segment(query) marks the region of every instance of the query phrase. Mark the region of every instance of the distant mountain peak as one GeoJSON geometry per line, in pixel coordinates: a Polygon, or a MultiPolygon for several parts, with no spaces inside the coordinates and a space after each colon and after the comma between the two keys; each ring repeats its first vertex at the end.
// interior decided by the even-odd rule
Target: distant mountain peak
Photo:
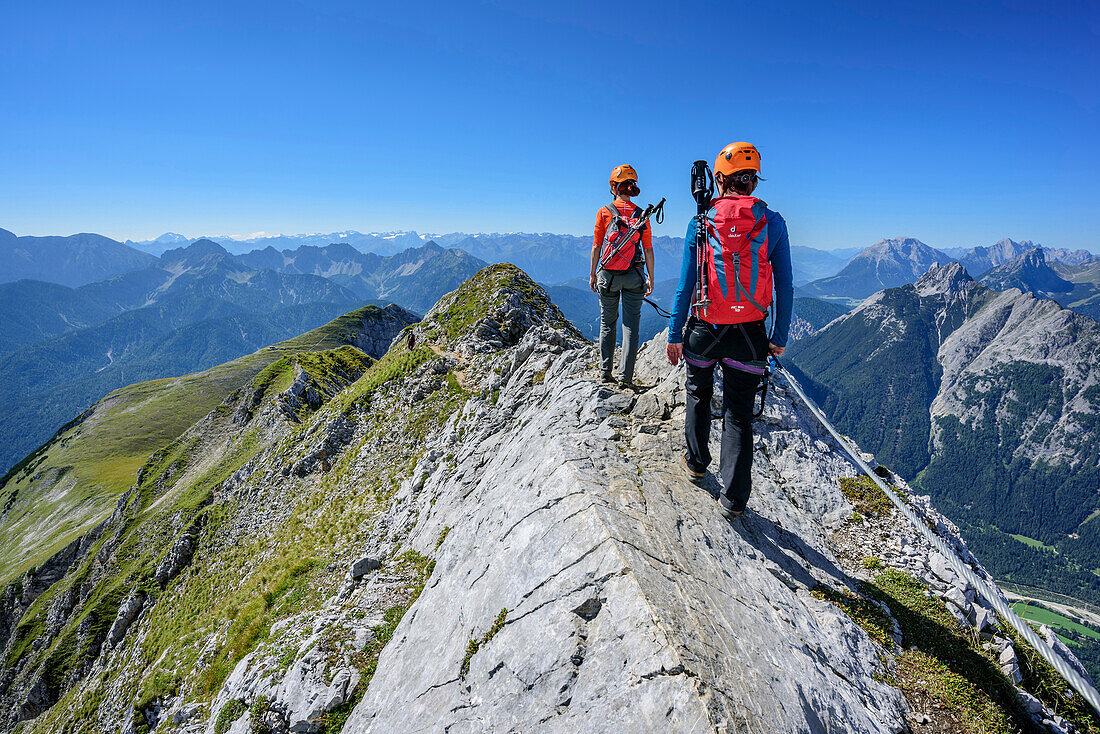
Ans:
{"type": "Polygon", "coordinates": [[[230,253],[219,244],[204,238],[193,241],[189,246],[166,250],[162,256],[162,262],[168,262],[182,260],[192,261],[212,255],[219,255],[231,257],[230,253]]]}
{"type": "Polygon", "coordinates": [[[935,263],[916,282],[915,287],[919,295],[927,296],[939,293],[945,294],[957,291],[969,284],[975,282],[962,264],[956,261],[951,261],[944,264],[935,263]]]}
{"type": "Polygon", "coordinates": [[[1009,261],[992,269],[982,277],[982,282],[995,290],[1005,290],[1016,287],[1025,292],[1050,293],[1066,293],[1073,290],[1074,284],[1060,277],[1047,263],[1046,254],[1041,247],[1033,246],[1009,261]]]}
{"type": "Polygon", "coordinates": [[[945,261],[950,258],[914,237],[895,237],[882,239],[868,247],[856,256],[853,261],[861,259],[875,261],[886,259],[899,260],[911,260],[917,262],[933,259],[938,259],[945,261]]]}
{"type": "Polygon", "coordinates": [[[180,244],[187,243],[189,238],[181,234],[170,232],[166,232],[153,240],[153,242],[160,244],[180,244]]]}

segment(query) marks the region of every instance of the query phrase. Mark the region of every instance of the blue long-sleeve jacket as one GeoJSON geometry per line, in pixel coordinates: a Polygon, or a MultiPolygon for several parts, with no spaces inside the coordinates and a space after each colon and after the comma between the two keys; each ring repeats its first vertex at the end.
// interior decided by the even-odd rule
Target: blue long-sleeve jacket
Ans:
{"type": "MultiPolygon", "coordinates": [[[[777,346],[787,346],[793,303],[793,279],[789,239],[785,220],[776,212],[766,208],[766,217],[768,224],[768,255],[773,271],[775,322],[770,341],[777,346]]],[[[696,232],[696,218],[692,217],[687,230],[680,278],[670,321],[668,342],[679,344],[682,340],[682,330],[687,319],[698,277],[695,240],[696,232]]]]}

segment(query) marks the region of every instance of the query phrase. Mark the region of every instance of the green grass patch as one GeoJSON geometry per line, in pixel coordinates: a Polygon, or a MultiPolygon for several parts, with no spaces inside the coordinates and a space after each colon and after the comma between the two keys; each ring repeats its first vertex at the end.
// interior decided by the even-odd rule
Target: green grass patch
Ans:
{"type": "MultiPolygon", "coordinates": [[[[1019,601],[1012,604],[1013,610],[1023,618],[1041,625],[1048,625],[1057,632],[1066,631],[1094,639],[1100,640],[1100,632],[1093,628],[1076,622],[1057,612],[1031,602],[1019,601]]],[[[1069,644],[1075,644],[1074,640],[1063,637],[1063,641],[1069,644]]]]}
{"type": "Polygon", "coordinates": [[[436,357],[436,353],[427,347],[418,347],[410,351],[403,344],[392,349],[373,365],[369,367],[350,389],[338,397],[339,404],[347,410],[356,405],[367,408],[373,395],[378,388],[394,379],[405,377],[422,364],[436,357]]]}
{"type": "Polygon", "coordinates": [[[471,661],[474,655],[490,641],[503,627],[506,621],[508,611],[506,608],[501,610],[487,632],[479,638],[472,638],[468,643],[464,658],[460,666],[460,676],[464,678],[468,674],[471,661]]]}
{"type": "MultiPolygon", "coordinates": [[[[894,508],[893,504],[883,491],[867,476],[862,475],[854,478],[842,477],[839,481],[841,490],[844,495],[859,513],[866,516],[875,517],[889,514],[894,508]]],[[[908,499],[908,494],[896,487],[891,487],[904,502],[908,499]]]]}
{"type": "Polygon", "coordinates": [[[896,671],[889,683],[901,689],[914,707],[928,713],[940,724],[952,730],[971,734],[1004,733],[1030,730],[1031,724],[1016,697],[1013,685],[1004,675],[990,653],[981,649],[976,638],[961,628],[941,599],[926,595],[924,586],[908,574],[891,568],[881,568],[876,559],[870,559],[869,569],[878,570],[872,582],[860,584],[859,594],[845,594],[821,587],[813,593],[838,605],[878,643],[888,649],[895,648],[889,634],[891,627],[889,617],[876,602],[884,603],[897,622],[902,636],[902,647],[896,651],[896,671]]]}
{"type": "Polygon", "coordinates": [[[1039,549],[1055,553],[1057,553],[1057,549],[1052,546],[1047,545],[1036,539],[1022,535],[1009,533],[1010,536],[1020,542],[1033,548],[1039,549]]]}
{"type": "Polygon", "coordinates": [[[231,699],[223,705],[216,720],[214,730],[215,734],[225,734],[233,723],[243,716],[248,710],[244,702],[237,699],[231,699]]]}
{"type": "Polygon", "coordinates": [[[892,624],[889,616],[878,603],[867,597],[854,594],[841,592],[825,586],[818,586],[811,593],[817,598],[831,602],[845,611],[850,618],[866,631],[871,638],[884,647],[891,648],[893,644],[889,634],[892,628],[892,624]]]}
{"type": "Polygon", "coordinates": [[[1013,641],[1023,679],[1022,685],[1056,713],[1067,719],[1081,732],[1096,734],[1100,731],[1100,718],[1085,700],[1070,688],[1063,678],[1032,648],[1013,630],[1006,627],[1003,631],[1013,641]]]}

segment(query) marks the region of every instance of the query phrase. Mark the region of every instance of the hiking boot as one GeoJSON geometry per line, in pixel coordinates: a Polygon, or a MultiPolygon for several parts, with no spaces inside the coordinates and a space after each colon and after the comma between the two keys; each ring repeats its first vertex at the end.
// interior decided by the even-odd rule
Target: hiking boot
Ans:
{"type": "Polygon", "coordinates": [[[732,504],[725,496],[721,496],[719,499],[723,515],[726,519],[731,521],[741,516],[744,512],[745,508],[735,509],[732,504]]]}
{"type": "Polygon", "coordinates": [[[601,382],[606,383],[610,383],[612,384],[616,382],[613,376],[610,372],[602,374],[601,378],[601,382]]]}
{"type": "Polygon", "coordinates": [[[693,469],[689,462],[687,453],[686,452],[681,455],[680,462],[683,467],[688,474],[692,481],[697,482],[701,480],[705,477],[705,471],[693,469]]]}
{"type": "Polygon", "coordinates": [[[630,379],[621,379],[618,383],[618,387],[622,389],[635,390],[636,386],[634,382],[630,379]]]}

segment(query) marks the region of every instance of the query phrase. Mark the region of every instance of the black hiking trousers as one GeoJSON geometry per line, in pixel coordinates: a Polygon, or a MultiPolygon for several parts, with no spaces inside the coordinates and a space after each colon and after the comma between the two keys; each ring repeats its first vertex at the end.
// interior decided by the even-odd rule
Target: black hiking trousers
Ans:
{"type": "Polygon", "coordinates": [[[764,321],[716,326],[691,317],[685,329],[684,354],[686,365],[686,413],[685,428],[688,464],[693,470],[704,471],[711,462],[709,441],[715,366],[721,365],[723,384],[723,422],[719,470],[722,489],[722,506],[739,512],[745,509],[751,490],[751,471],[753,447],[752,421],[756,395],[762,376],[743,370],[746,362],[767,360],[768,340],[764,321]]]}

